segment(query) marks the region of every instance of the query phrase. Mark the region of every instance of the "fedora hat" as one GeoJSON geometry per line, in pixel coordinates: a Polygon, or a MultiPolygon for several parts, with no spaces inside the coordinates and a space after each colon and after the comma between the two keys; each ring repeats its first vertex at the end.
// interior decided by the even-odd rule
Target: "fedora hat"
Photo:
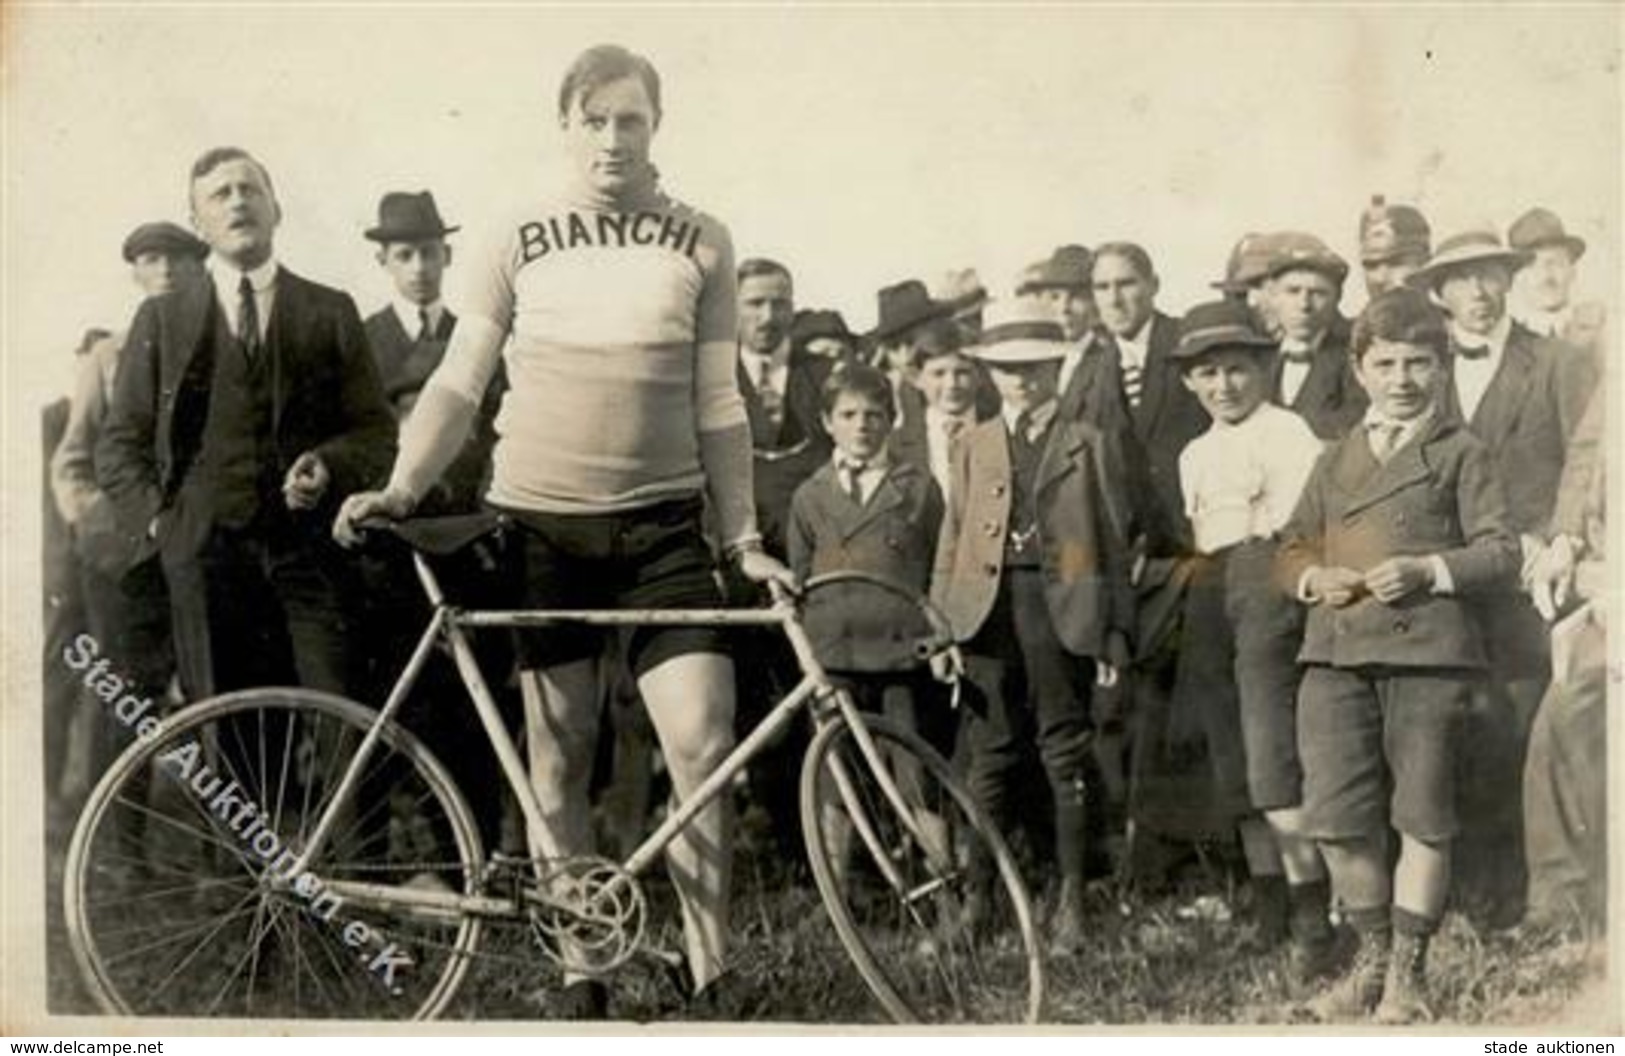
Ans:
{"type": "Polygon", "coordinates": [[[872,342],[884,342],[901,335],[918,326],[948,316],[952,310],[950,305],[932,299],[922,281],[910,279],[882,288],[878,295],[878,322],[868,336],[872,342]]]}
{"type": "Polygon", "coordinates": [[[1282,232],[1272,238],[1265,276],[1271,279],[1292,270],[1309,270],[1324,275],[1340,286],[1346,278],[1349,270],[1348,264],[1314,235],[1300,232],[1282,232]]]}
{"type": "Polygon", "coordinates": [[[985,310],[984,323],[978,344],[966,350],[977,359],[992,364],[1021,364],[1046,362],[1064,357],[1069,350],[1062,327],[1053,314],[1042,307],[1017,298],[1010,300],[989,302],[985,310]]]}
{"type": "Polygon", "coordinates": [[[1424,259],[1431,255],[1431,229],[1423,214],[1413,206],[1388,204],[1383,195],[1373,195],[1369,207],[1361,214],[1359,226],[1360,259],[1362,263],[1375,264],[1407,256],[1418,256],[1424,259]]]}
{"type": "Polygon", "coordinates": [[[380,201],[378,209],[379,218],[377,225],[365,231],[365,238],[379,243],[420,241],[442,237],[447,234],[460,229],[456,226],[446,226],[442,220],[431,192],[387,192],[380,201]]]}
{"type": "Polygon", "coordinates": [[[1088,248],[1074,243],[1056,248],[1049,258],[1023,270],[1017,281],[1016,288],[1017,295],[1053,288],[1075,289],[1080,288],[1087,289],[1091,286],[1092,254],[1088,248]]]}
{"type": "Polygon", "coordinates": [[[1523,251],[1506,249],[1493,231],[1477,230],[1453,235],[1441,241],[1426,265],[1408,277],[1406,283],[1414,288],[1425,290],[1433,290],[1452,272],[1471,265],[1489,262],[1501,263],[1513,271],[1529,261],[1531,253],[1523,251]]]}
{"type": "Polygon", "coordinates": [[[947,305],[951,314],[958,318],[977,312],[988,299],[988,294],[975,268],[949,270],[942,275],[930,292],[932,299],[947,305]]]}
{"type": "Polygon", "coordinates": [[[1181,321],[1179,342],[1171,354],[1174,360],[1184,362],[1192,360],[1216,347],[1239,347],[1265,353],[1275,348],[1275,342],[1255,329],[1251,314],[1245,306],[1231,298],[1194,306],[1181,321]]]}
{"type": "Polygon", "coordinates": [[[1549,245],[1563,245],[1569,248],[1572,258],[1578,261],[1587,248],[1584,240],[1567,232],[1560,218],[1554,212],[1538,206],[1525,213],[1514,222],[1509,231],[1508,242],[1513,250],[1531,253],[1537,248],[1549,245]]]}
{"type": "Polygon", "coordinates": [[[157,252],[169,255],[191,256],[200,260],[209,254],[208,245],[178,225],[167,221],[142,223],[128,235],[122,246],[122,258],[132,265],[140,254],[150,252],[157,252]]]}

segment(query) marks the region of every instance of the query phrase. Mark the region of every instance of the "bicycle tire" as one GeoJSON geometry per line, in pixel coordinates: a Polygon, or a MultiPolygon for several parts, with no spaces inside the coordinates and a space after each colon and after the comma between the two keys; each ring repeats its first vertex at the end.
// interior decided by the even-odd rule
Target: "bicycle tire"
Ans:
{"type": "Polygon", "coordinates": [[[307,689],[258,688],[217,696],[183,709],[121,754],[94,789],[72,834],[64,869],[64,906],[69,942],[86,987],[103,1012],[124,1015],[385,1019],[431,1019],[446,1007],[461,983],[480,937],[481,919],[464,911],[353,903],[319,886],[322,878],[436,887],[464,893],[475,891],[483,860],[477,823],[450,775],[415,735],[394,723],[384,727],[362,779],[316,862],[290,883],[271,883],[291,870],[292,854],[308,835],[378,712],[343,697],[307,689]],[[427,840],[433,857],[418,859],[427,840]]]}
{"type": "Polygon", "coordinates": [[[1042,1012],[1044,972],[1034,915],[1019,869],[1006,843],[939,753],[913,732],[879,716],[863,716],[863,724],[895,772],[911,757],[918,772],[904,779],[916,822],[909,827],[885,795],[844,718],[823,726],[805,755],[799,792],[803,832],[816,885],[840,939],[872,994],[892,1019],[900,1023],[1037,1022],[1042,1012]],[[966,862],[980,852],[995,868],[987,892],[989,910],[978,926],[964,918],[971,882],[966,862]],[[906,890],[896,891],[859,828],[860,821],[868,824],[906,890]],[[917,819],[934,815],[944,820],[923,831],[917,819]],[[833,819],[849,827],[844,849],[833,819]],[[835,779],[838,767],[851,775],[846,789],[835,779]],[[923,840],[914,834],[936,831],[923,840]]]}

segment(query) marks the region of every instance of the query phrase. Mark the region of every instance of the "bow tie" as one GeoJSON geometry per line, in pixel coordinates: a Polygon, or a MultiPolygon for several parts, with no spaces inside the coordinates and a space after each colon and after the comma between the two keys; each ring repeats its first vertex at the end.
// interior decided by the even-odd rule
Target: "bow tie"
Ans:
{"type": "Polygon", "coordinates": [[[1313,353],[1311,349],[1304,347],[1295,347],[1289,348],[1283,346],[1280,351],[1282,361],[1300,364],[1307,364],[1312,361],[1313,353]]]}
{"type": "Polygon", "coordinates": [[[1479,360],[1487,358],[1490,354],[1490,348],[1488,344],[1479,344],[1473,345],[1457,344],[1457,354],[1465,359],[1479,360]]]}

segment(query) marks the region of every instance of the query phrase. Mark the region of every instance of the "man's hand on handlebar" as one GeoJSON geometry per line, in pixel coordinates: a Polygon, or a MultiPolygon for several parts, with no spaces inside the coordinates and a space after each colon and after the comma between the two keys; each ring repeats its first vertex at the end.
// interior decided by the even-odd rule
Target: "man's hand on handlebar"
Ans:
{"type": "Polygon", "coordinates": [[[766,586],[773,591],[775,587],[792,595],[799,594],[801,586],[796,576],[788,567],[758,547],[748,547],[739,551],[734,558],[738,572],[748,581],[766,586]]]}
{"type": "Polygon", "coordinates": [[[341,506],[332,530],[333,537],[341,546],[352,547],[361,542],[364,523],[373,520],[401,520],[410,515],[415,505],[411,498],[402,492],[387,489],[382,491],[357,492],[347,497],[341,506]]]}

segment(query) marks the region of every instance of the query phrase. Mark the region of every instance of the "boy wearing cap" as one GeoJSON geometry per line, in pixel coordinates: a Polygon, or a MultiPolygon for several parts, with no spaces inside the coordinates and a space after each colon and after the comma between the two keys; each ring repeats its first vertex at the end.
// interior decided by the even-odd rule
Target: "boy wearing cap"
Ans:
{"type": "Polygon", "coordinates": [[[1298,413],[1323,441],[1340,440],[1365,411],[1366,398],[1351,373],[1348,358],[1349,323],[1337,310],[1348,265],[1315,236],[1296,232],[1284,232],[1275,237],[1264,283],[1271,314],[1279,328],[1279,360],[1273,395],[1277,403],[1298,413]]]}
{"type": "Polygon", "coordinates": [[[1368,295],[1373,298],[1388,290],[1404,285],[1409,276],[1426,264],[1431,252],[1431,228],[1422,213],[1410,205],[1389,205],[1383,195],[1373,195],[1368,208],[1361,214],[1359,226],[1360,258],[1368,295]]]}
{"type": "Polygon", "coordinates": [[[1301,833],[1301,777],[1296,738],[1297,650],[1302,638],[1302,612],[1272,588],[1277,536],[1295,507],[1321,449],[1312,431],[1299,415],[1266,401],[1273,341],[1252,329],[1249,312],[1232,300],[1199,305],[1186,316],[1175,353],[1184,384],[1212,417],[1212,425],[1184,449],[1179,458],[1179,478],[1194,545],[1194,565],[1186,598],[1173,704],[1204,719],[1215,782],[1213,802],[1232,806],[1253,882],[1261,938],[1269,944],[1290,933],[1294,966],[1306,979],[1324,969],[1332,946],[1325,867],[1312,842],[1301,833]]]}
{"type": "Polygon", "coordinates": [[[1345,1020],[1374,1010],[1382,1023],[1410,1023],[1429,1016],[1424,981],[1427,946],[1443,914],[1456,832],[1455,776],[1466,714],[1487,655],[1468,601],[1516,580],[1519,553],[1490,453],[1437,399],[1447,371],[1448,334],[1438,313],[1416,292],[1396,289],[1375,299],[1356,324],[1352,345],[1358,379],[1372,400],[1362,424],[1321,458],[1287,527],[1278,569],[1280,586],[1310,607],[1300,662],[1306,665],[1299,694],[1298,740],[1304,771],[1305,830],[1319,841],[1336,891],[1360,943],[1349,971],[1314,1000],[1311,1010],[1324,1020],[1345,1020]],[[1389,829],[1401,834],[1397,865],[1390,865],[1389,829]]]}
{"type": "MultiPolygon", "coordinates": [[[[967,729],[968,785],[995,822],[1007,828],[1013,823],[1011,792],[1025,760],[1037,754],[1054,806],[1055,847],[1061,881],[1058,911],[1051,924],[1053,952],[1073,953],[1083,940],[1083,903],[1090,811],[1091,685],[1112,685],[1125,662],[1133,610],[1117,457],[1108,437],[1089,423],[1059,414],[1056,380],[1066,345],[1061,327],[1046,310],[1018,301],[990,304],[977,356],[989,368],[1002,399],[1000,415],[972,428],[954,456],[948,509],[933,572],[932,593],[965,647],[967,672],[978,699],[967,729]]],[[[973,863],[987,880],[989,862],[973,863]]]]}

